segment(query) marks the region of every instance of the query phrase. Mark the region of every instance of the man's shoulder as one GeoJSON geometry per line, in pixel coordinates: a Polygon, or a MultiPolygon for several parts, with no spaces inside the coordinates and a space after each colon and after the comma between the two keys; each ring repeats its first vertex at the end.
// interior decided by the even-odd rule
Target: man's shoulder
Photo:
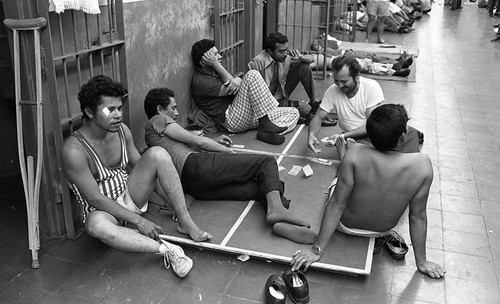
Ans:
{"type": "Polygon", "coordinates": [[[265,50],[263,50],[250,61],[249,64],[248,64],[251,69],[254,69],[259,70],[264,68],[273,60],[265,50]]]}
{"type": "Polygon", "coordinates": [[[268,53],[264,50],[263,49],[260,53],[255,56],[252,60],[258,62],[260,62],[265,61],[270,59],[270,57],[268,53]]]}
{"type": "Polygon", "coordinates": [[[432,162],[429,156],[423,153],[417,152],[415,153],[403,153],[403,155],[404,155],[410,159],[413,166],[424,169],[428,169],[431,168],[432,170],[432,162]]]}
{"type": "Polygon", "coordinates": [[[329,86],[325,92],[325,96],[326,94],[330,95],[334,95],[339,93],[340,91],[337,85],[335,84],[331,84],[333,85],[329,86]]]}
{"type": "Polygon", "coordinates": [[[376,87],[381,88],[380,84],[376,80],[368,78],[361,76],[360,77],[360,82],[365,86],[368,88],[376,87]]]}
{"type": "Polygon", "coordinates": [[[79,162],[78,160],[83,158],[81,157],[86,157],[86,153],[84,148],[76,136],[72,134],[72,135],[68,136],[64,142],[61,152],[63,162],[63,166],[68,165],[72,163],[75,164],[79,162]]]}

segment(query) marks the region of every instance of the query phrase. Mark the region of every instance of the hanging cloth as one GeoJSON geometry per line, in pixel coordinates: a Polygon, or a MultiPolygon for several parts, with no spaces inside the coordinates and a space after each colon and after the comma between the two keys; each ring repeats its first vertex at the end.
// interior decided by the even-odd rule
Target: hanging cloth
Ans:
{"type": "Polygon", "coordinates": [[[76,10],[80,10],[86,13],[91,14],[97,14],[101,13],[99,6],[99,0],[49,0],[49,11],[54,11],[59,14],[63,12],[70,9],[76,10]]]}

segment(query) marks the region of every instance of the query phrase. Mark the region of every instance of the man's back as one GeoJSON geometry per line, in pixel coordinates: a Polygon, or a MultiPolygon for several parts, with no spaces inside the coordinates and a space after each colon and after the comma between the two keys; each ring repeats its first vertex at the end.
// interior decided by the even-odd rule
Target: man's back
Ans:
{"type": "Polygon", "coordinates": [[[357,144],[350,147],[343,161],[351,162],[354,169],[354,185],[348,200],[345,211],[340,221],[348,227],[379,231],[388,231],[396,225],[410,202],[421,187],[426,177],[432,177],[433,173],[431,161],[426,155],[418,153],[400,153],[395,151],[381,152],[372,147],[357,144]]]}

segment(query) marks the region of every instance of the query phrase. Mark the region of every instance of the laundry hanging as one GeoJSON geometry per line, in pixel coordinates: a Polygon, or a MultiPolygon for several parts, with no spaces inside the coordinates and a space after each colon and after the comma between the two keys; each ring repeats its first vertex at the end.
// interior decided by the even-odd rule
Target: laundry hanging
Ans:
{"type": "Polygon", "coordinates": [[[91,14],[99,14],[100,12],[99,5],[101,1],[105,5],[107,0],[53,0],[49,0],[49,11],[54,11],[59,14],[67,10],[71,9],[76,10],[80,10],[86,13],[91,14]]]}

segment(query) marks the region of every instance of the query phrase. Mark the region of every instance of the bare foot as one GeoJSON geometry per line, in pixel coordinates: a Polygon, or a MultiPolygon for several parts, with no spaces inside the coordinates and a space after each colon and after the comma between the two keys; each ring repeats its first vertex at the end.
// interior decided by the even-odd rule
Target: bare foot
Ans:
{"type": "Polygon", "coordinates": [[[348,148],[349,148],[354,144],[357,142],[354,139],[350,138],[345,139],[341,138],[339,138],[336,143],[337,149],[339,153],[340,160],[342,160],[348,148]]]}
{"type": "Polygon", "coordinates": [[[356,144],[356,141],[352,138],[347,138],[346,142],[347,148],[349,148],[354,144],[356,144]]]}
{"type": "Polygon", "coordinates": [[[202,242],[210,240],[213,236],[211,234],[200,229],[196,224],[192,223],[189,227],[185,227],[180,223],[178,223],[177,230],[179,233],[190,235],[191,239],[197,242],[202,242]]]}
{"type": "Polygon", "coordinates": [[[298,243],[305,244],[312,244],[316,239],[317,235],[314,231],[309,228],[299,226],[288,223],[283,222],[279,222],[273,225],[273,229],[274,233],[278,235],[291,240],[298,243]]]}
{"type": "Polygon", "coordinates": [[[386,42],[382,39],[378,39],[377,43],[380,44],[386,44],[386,42]]]}
{"type": "Polygon", "coordinates": [[[291,224],[309,228],[310,224],[307,222],[293,215],[288,211],[286,210],[274,211],[268,210],[267,214],[266,215],[266,222],[271,225],[274,225],[275,223],[282,222],[286,222],[291,224]]]}

